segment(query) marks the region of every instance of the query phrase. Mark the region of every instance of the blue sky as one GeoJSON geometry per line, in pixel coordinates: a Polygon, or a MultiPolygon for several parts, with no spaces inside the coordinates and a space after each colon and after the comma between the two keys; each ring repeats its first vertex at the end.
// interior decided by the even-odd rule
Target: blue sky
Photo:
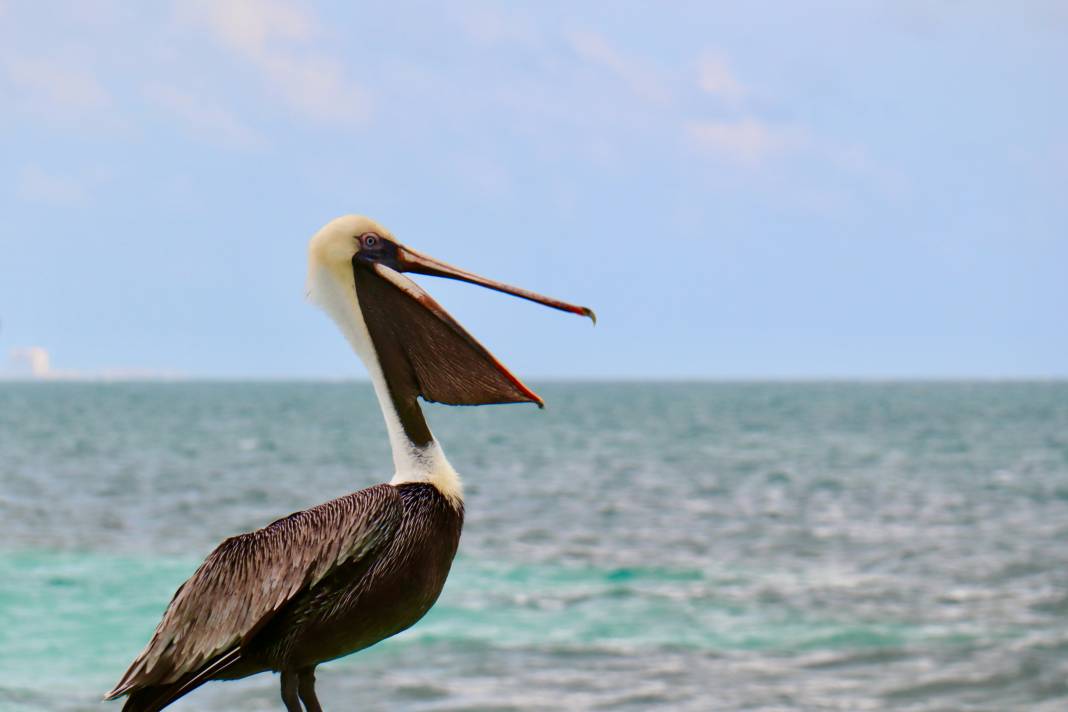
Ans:
{"type": "Polygon", "coordinates": [[[420,277],[421,283],[520,376],[529,377],[1068,377],[1068,8],[1059,2],[625,3],[420,3],[160,2],[0,2],[0,351],[33,344],[49,348],[56,368],[86,372],[126,368],[222,377],[346,377],[364,373],[328,321],[302,300],[306,239],[327,220],[348,211],[370,214],[415,248],[482,274],[596,308],[599,326],[467,285],[420,277]]]}

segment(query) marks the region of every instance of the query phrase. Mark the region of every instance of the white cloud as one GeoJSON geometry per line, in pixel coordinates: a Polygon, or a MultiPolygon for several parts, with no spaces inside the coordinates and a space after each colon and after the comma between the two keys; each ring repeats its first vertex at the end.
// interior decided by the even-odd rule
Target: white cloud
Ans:
{"type": "Polygon", "coordinates": [[[315,48],[322,34],[316,19],[299,7],[281,0],[201,0],[178,4],[178,15],[189,24],[204,27],[221,46],[258,69],[270,94],[275,95],[294,110],[314,120],[342,123],[363,122],[370,115],[371,101],[366,91],[347,77],[342,66],[315,48]]]}
{"type": "Polygon", "coordinates": [[[311,55],[298,59],[281,55],[264,56],[259,63],[271,82],[289,104],[309,117],[317,120],[340,123],[365,121],[371,114],[371,100],[364,89],[347,80],[341,64],[322,55],[311,55]]]}
{"type": "MultiPolygon", "coordinates": [[[[756,168],[767,161],[806,147],[809,143],[807,131],[800,127],[769,122],[747,111],[739,111],[749,91],[734,74],[724,54],[707,51],[697,57],[697,86],[686,81],[684,73],[673,75],[658,71],[656,67],[638,58],[619,51],[602,35],[591,32],[572,32],[565,36],[578,56],[590,64],[607,70],[623,81],[631,95],[628,114],[644,116],[646,120],[633,123],[639,129],[667,125],[681,128],[689,144],[708,154],[750,168],[756,168]],[[729,118],[709,119],[688,119],[683,112],[687,97],[696,91],[718,98],[737,115],[729,118]],[[634,102],[633,97],[643,100],[639,105],[634,102]]],[[[622,123],[617,112],[612,126],[619,127],[622,123]]],[[[564,110],[569,111],[574,107],[569,104],[564,110]]]]}
{"type": "Polygon", "coordinates": [[[808,138],[804,131],[796,127],[771,124],[752,117],[742,119],[731,121],[694,121],[686,123],[686,130],[689,138],[696,147],[732,161],[752,167],[758,165],[768,158],[794,151],[805,146],[808,138]]]}
{"type": "Polygon", "coordinates": [[[636,58],[624,55],[611,45],[606,38],[599,34],[591,32],[572,32],[566,36],[572,48],[579,56],[591,63],[605,68],[625,82],[636,95],[643,99],[660,103],[669,102],[673,97],[667,81],[652,67],[636,58]]]}
{"type": "Polygon", "coordinates": [[[49,173],[34,164],[24,168],[18,178],[16,186],[16,194],[20,199],[30,202],[37,202],[58,205],[77,205],[85,202],[87,195],[86,189],[82,183],[71,176],[49,173]]]}
{"type": "Polygon", "coordinates": [[[197,0],[190,2],[184,2],[179,5],[179,12],[188,20],[208,26],[221,42],[230,48],[250,57],[267,55],[271,50],[269,45],[288,41],[307,42],[319,31],[315,20],[301,9],[280,0],[197,0]]]}
{"type": "Polygon", "coordinates": [[[719,97],[731,106],[737,106],[747,93],[745,88],[734,75],[729,66],[725,57],[718,53],[706,52],[698,60],[698,86],[703,92],[719,97]]]}
{"type": "Polygon", "coordinates": [[[36,58],[13,56],[4,61],[3,69],[9,82],[15,88],[16,100],[23,108],[50,118],[73,121],[83,120],[87,114],[95,114],[106,110],[112,105],[111,97],[91,71],[82,63],[71,61],[55,56],[36,58]]]}
{"type": "Polygon", "coordinates": [[[188,128],[194,134],[222,146],[248,149],[262,146],[264,142],[263,137],[254,130],[245,125],[232,113],[226,109],[200,97],[172,86],[161,84],[151,84],[145,88],[145,97],[188,128]]]}

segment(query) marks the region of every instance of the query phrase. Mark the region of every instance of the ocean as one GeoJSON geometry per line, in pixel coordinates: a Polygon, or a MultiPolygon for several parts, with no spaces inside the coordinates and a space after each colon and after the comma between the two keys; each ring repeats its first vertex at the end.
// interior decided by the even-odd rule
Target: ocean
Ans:
{"type": "MultiPolygon", "coordinates": [[[[436,607],[413,628],[373,648],[320,667],[318,690],[331,711],[740,710],[1062,711],[1068,708],[1068,383],[783,383],[534,383],[548,406],[426,407],[432,427],[466,484],[467,521],[453,572],[436,607]]],[[[221,539],[391,476],[384,429],[369,383],[0,383],[0,711],[117,711],[122,705],[99,701],[144,645],[174,591],[221,539]]],[[[282,710],[276,676],[260,675],[239,682],[207,684],[169,710],[282,710]]]]}

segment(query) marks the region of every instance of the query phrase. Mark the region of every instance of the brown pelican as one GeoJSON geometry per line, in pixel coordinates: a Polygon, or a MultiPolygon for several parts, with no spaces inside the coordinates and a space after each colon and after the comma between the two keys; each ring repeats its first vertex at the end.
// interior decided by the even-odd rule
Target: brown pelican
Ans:
{"type": "Polygon", "coordinates": [[[224,540],[176,592],[148,644],[105,699],[129,695],[123,712],[158,711],[209,680],[240,678],[268,670],[281,673],[281,696],[288,712],[319,712],[314,673],[317,664],[366,648],[415,624],[439,596],[457,548],[464,514],[461,481],[428,428],[416,398],[453,405],[542,402],[403,272],[412,272],[466,281],[593,319],[593,311],[470,274],[401,245],[386,229],[364,216],[344,216],[329,223],[313,236],[309,244],[308,296],[333,318],[369,371],[386,423],[396,470],[392,480],[282,518],[261,529],[224,540]]]}

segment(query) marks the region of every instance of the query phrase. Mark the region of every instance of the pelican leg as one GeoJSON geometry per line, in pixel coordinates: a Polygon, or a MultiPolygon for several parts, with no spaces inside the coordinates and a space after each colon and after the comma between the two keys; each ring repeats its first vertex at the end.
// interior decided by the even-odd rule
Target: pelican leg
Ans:
{"type": "Polygon", "coordinates": [[[296,672],[288,671],[281,671],[281,696],[288,712],[303,712],[298,696],[298,676],[296,672]]]}
{"type": "Polygon", "coordinates": [[[315,684],[315,674],[314,667],[298,671],[298,686],[299,696],[305,707],[308,712],[323,712],[314,688],[315,684]]]}

